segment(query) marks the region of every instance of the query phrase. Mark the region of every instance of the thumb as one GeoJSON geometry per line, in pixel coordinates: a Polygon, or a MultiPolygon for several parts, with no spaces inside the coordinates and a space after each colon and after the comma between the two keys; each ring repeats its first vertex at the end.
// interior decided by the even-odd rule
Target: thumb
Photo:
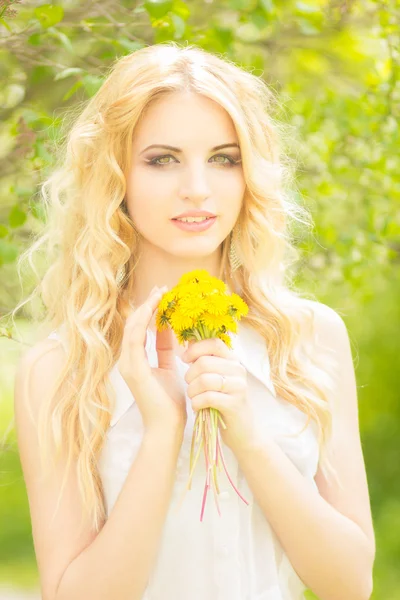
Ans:
{"type": "Polygon", "coordinates": [[[169,326],[161,331],[157,329],[156,334],[156,348],[158,359],[158,367],[160,368],[174,370],[176,367],[176,363],[174,349],[174,332],[169,326]]]}

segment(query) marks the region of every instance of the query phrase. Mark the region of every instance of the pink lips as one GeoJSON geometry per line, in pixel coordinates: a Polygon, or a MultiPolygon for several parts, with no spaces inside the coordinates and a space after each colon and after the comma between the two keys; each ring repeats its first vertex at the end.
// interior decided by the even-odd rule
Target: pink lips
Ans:
{"type": "Polygon", "coordinates": [[[218,217],[212,217],[205,220],[201,222],[185,222],[174,219],[171,220],[177,227],[184,231],[199,232],[204,231],[208,229],[213,225],[217,218],[218,217]]]}

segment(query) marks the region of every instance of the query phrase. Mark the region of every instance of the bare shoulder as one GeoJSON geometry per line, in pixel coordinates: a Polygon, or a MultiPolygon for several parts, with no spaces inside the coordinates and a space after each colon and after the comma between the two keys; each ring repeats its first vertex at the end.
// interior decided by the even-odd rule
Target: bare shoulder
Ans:
{"type": "Polygon", "coordinates": [[[65,350],[58,340],[46,338],[37,343],[21,355],[17,367],[14,385],[14,404],[15,422],[19,455],[28,498],[34,547],[40,578],[42,596],[43,600],[51,600],[55,597],[58,586],[69,565],[97,535],[88,522],[81,527],[82,508],[74,461],[66,476],[67,454],[63,451],[59,460],[49,476],[44,477],[41,470],[40,447],[38,432],[38,416],[45,397],[52,391],[66,360],[65,350]],[[55,512],[60,496],[61,498],[57,512],[55,512]],[[61,497],[60,493],[63,483],[64,487],[61,497]]]}
{"type": "Polygon", "coordinates": [[[314,330],[319,341],[328,346],[335,346],[337,343],[342,344],[346,344],[349,340],[349,334],[343,317],[333,308],[323,303],[308,299],[303,299],[303,303],[305,307],[311,310],[314,320],[314,330]]]}
{"type": "Polygon", "coordinates": [[[335,323],[343,322],[342,316],[334,309],[330,306],[321,302],[309,299],[303,299],[303,304],[307,307],[311,309],[315,316],[315,318],[322,322],[328,322],[335,323]]]}
{"type": "Polygon", "coordinates": [[[38,383],[41,392],[45,391],[52,383],[61,371],[65,362],[65,351],[59,341],[55,339],[46,338],[39,341],[22,353],[18,361],[15,376],[15,381],[14,404],[16,419],[21,415],[21,410],[25,405],[25,401],[30,400],[30,404],[35,412],[40,408],[41,400],[41,395],[36,393],[31,394],[32,389],[36,389],[38,383]]]}
{"type": "Polygon", "coordinates": [[[65,359],[65,351],[59,339],[51,338],[47,337],[38,341],[23,352],[20,357],[17,372],[21,373],[21,367],[25,368],[36,363],[39,359],[42,367],[49,362],[54,364],[56,367],[56,363],[61,364],[65,359]]]}
{"type": "Polygon", "coordinates": [[[28,426],[26,421],[28,415],[30,420],[34,419],[36,424],[39,412],[43,404],[44,398],[51,393],[53,387],[66,362],[66,352],[59,339],[45,338],[38,341],[22,353],[17,362],[14,381],[14,411],[16,430],[21,430],[28,426]]]}

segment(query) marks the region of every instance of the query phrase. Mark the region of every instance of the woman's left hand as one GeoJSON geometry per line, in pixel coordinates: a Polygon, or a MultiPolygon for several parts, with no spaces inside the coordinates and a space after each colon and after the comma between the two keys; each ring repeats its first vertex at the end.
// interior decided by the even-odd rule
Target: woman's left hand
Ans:
{"type": "Polygon", "coordinates": [[[243,447],[251,442],[255,435],[255,423],[254,414],[248,398],[247,371],[237,358],[234,352],[219,338],[211,338],[189,343],[188,348],[181,358],[184,362],[191,363],[184,379],[188,383],[187,393],[192,403],[192,409],[196,412],[201,409],[211,407],[219,410],[227,429],[218,421],[221,437],[224,443],[232,450],[243,447]],[[223,380],[221,374],[225,377],[222,392],[221,389],[223,380]]]}

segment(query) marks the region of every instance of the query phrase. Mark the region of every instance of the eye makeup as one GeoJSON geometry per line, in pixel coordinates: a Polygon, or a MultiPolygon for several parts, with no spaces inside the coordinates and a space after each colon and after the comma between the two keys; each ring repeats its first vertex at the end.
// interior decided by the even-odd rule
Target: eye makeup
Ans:
{"type": "MultiPolygon", "coordinates": [[[[212,161],[224,167],[232,167],[242,163],[241,157],[236,158],[226,154],[221,154],[210,157],[212,158],[221,157],[225,158],[229,162],[216,161],[212,161]]],[[[171,158],[176,159],[171,154],[167,154],[165,155],[161,155],[153,157],[152,159],[146,160],[146,163],[152,166],[159,167],[163,167],[172,164],[171,162],[166,162],[162,163],[156,162],[165,158],[171,158]]]]}

